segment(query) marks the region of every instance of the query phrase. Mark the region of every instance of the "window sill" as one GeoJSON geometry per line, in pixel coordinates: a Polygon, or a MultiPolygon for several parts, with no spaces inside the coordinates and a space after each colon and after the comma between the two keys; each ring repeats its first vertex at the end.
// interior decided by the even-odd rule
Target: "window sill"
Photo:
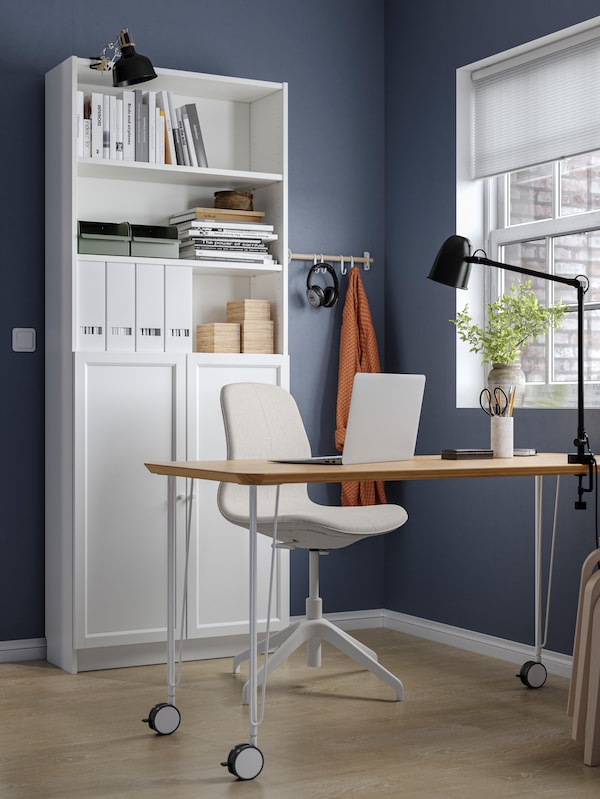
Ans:
{"type": "MultiPolygon", "coordinates": [[[[577,386],[573,383],[552,384],[548,385],[531,383],[526,385],[523,408],[532,408],[577,409],[577,386]]],[[[600,383],[586,383],[584,391],[585,408],[600,408],[600,383]]]]}

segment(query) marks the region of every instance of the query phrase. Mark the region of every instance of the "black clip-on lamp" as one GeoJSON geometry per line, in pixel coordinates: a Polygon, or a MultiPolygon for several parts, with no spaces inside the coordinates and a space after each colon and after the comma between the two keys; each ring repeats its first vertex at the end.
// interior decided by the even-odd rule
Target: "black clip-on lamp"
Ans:
{"type": "Polygon", "coordinates": [[[90,68],[102,71],[113,71],[113,85],[118,87],[138,84],[153,79],[157,77],[151,62],[146,56],[136,53],[135,44],[130,38],[128,29],[124,28],[120,32],[116,42],[110,43],[104,47],[99,56],[92,58],[98,63],[90,64],[90,68]],[[108,51],[113,51],[112,56],[108,57],[108,51]]]}
{"type": "Polygon", "coordinates": [[[583,328],[584,296],[590,286],[586,276],[570,278],[538,272],[527,268],[509,265],[491,260],[485,256],[471,255],[471,245],[468,239],[458,235],[452,235],[444,242],[437,255],[428,277],[437,282],[459,289],[467,289],[471,264],[476,263],[571,286],[577,290],[578,346],[578,386],[577,397],[578,419],[577,435],[574,441],[577,451],[568,455],[568,463],[587,464],[589,468],[589,480],[587,489],[583,487],[583,475],[579,475],[578,499],[575,503],[575,509],[586,509],[586,504],[582,499],[583,493],[593,491],[594,456],[589,447],[589,442],[584,423],[584,375],[583,328]]]}

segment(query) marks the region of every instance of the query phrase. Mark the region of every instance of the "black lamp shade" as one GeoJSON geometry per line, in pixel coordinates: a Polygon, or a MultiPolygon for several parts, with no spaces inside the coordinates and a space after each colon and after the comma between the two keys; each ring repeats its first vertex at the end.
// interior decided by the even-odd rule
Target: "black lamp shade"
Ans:
{"type": "Polygon", "coordinates": [[[120,36],[120,46],[121,56],[115,64],[113,68],[113,85],[118,87],[133,85],[151,80],[157,77],[151,61],[146,57],[140,54],[136,53],[133,42],[131,42],[127,29],[122,29],[120,36]]]}
{"type": "Polygon", "coordinates": [[[461,236],[452,235],[444,242],[437,255],[428,276],[432,280],[455,288],[466,289],[468,285],[471,265],[466,259],[470,257],[471,249],[469,240],[461,236]]]}

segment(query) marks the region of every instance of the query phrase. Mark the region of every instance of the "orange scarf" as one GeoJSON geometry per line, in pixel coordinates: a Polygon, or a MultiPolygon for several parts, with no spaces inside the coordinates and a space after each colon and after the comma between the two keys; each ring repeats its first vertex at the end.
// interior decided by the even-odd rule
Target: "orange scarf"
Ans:
{"type": "MultiPolygon", "coordinates": [[[[350,272],[342,318],[340,345],[336,418],[335,445],[338,451],[343,451],[354,375],[358,372],[376,373],[381,371],[377,342],[373,326],[369,305],[358,267],[353,267],[350,272]]],[[[342,482],[341,503],[347,506],[380,504],[387,503],[383,481],[342,482]]]]}

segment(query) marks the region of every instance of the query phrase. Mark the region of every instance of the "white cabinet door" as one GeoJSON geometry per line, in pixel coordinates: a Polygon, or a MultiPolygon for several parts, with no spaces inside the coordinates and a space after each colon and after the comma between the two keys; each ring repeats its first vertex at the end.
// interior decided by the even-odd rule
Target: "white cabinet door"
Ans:
{"type": "Polygon", "coordinates": [[[183,459],[185,455],[185,355],[141,355],[76,353],[75,357],[74,564],[75,583],[74,608],[74,645],[76,649],[160,641],[166,637],[166,566],[167,480],[158,480],[145,469],[144,462],[183,459]]]}
{"type": "MultiPolygon", "coordinates": [[[[245,633],[248,627],[248,534],[244,529],[230,524],[218,512],[216,497],[218,484],[206,481],[195,481],[193,524],[190,545],[187,634],[189,638],[231,635],[245,633]]],[[[288,360],[286,356],[232,355],[206,356],[195,354],[188,357],[188,433],[187,456],[189,460],[222,459],[226,457],[226,445],[220,406],[220,390],[223,385],[236,382],[261,382],[288,386],[288,360]]],[[[273,629],[279,629],[289,621],[289,552],[276,549],[275,587],[271,617],[273,629]]],[[[259,535],[259,578],[258,613],[263,629],[266,616],[269,571],[271,552],[270,539],[259,535]]]]}

